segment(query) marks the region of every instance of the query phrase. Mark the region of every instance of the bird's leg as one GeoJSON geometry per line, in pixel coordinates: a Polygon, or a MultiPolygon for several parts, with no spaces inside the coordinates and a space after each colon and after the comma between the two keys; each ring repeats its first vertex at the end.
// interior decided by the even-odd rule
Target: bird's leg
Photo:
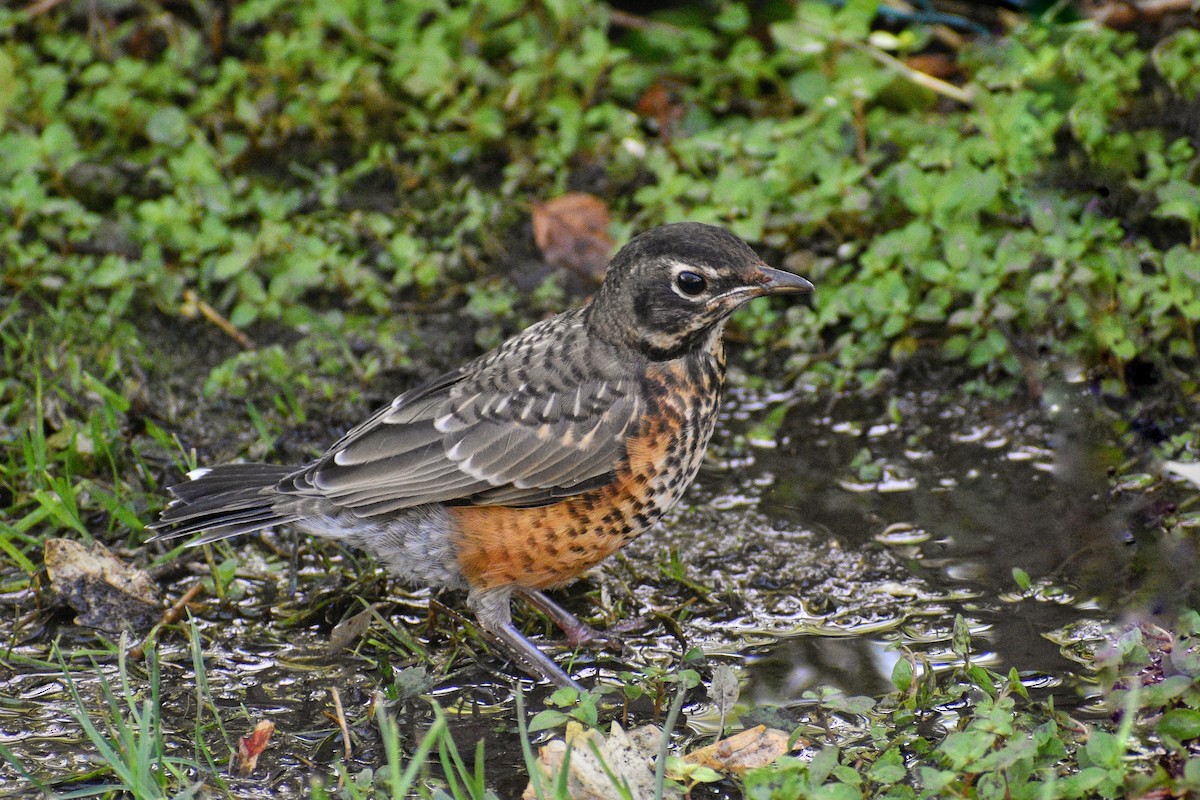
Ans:
{"type": "Polygon", "coordinates": [[[624,644],[619,638],[609,633],[599,631],[587,624],[553,601],[542,591],[531,589],[516,589],[518,594],[543,613],[566,635],[568,643],[573,647],[580,647],[598,644],[608,649],[623,650],[624,644]]]}
{"type": "Polygon", "coordinates": [[[584,688],[568,675],[536,645],[518,631],[511,621],[511,588],[504,587],[499,589],[473,590],[468,595],[468,605],[481,626],[522,669],[560,686],[572,688],[582,693],[584,688]]]}

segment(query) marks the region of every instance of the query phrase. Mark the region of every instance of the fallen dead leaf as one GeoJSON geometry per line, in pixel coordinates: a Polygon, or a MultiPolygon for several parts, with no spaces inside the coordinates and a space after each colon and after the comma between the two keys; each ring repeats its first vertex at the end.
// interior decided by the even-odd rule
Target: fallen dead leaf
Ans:
{"type": "MultiPolygon", "coordinates": [[[[567,779],[567,796],[573,800],[619,800],[626,797],[641,799],[655,797],[655,762],[661,731],[650,724],[626,733],[615,721],[607,738],[597,729],[585,729],[576,722],[568,723],[565,739],[555,739],[540,748],[537,763],[543,788],[556,786],[569,749],[570,755],[567,779]]],[[[532,779],[522,795],[523,800],[533,800],[537,797],[532,779]]],[[[668,783],[662,796],[676,799],[682,795],[668,783]]]]}
{"type": "Polygon", "coordinates": [[[1159,787],[1150,790],[1143,794],[1132,796],[1131,800],[1172,800],[1180,796],[1170,789],[1166,787],[1159,787]]]}
{"type": "Polygon", "coordinates": [[[659,135],[665,140],[671,141],[685,115],[685,108],[679,100],[678,84],[659,79],[646,89],[637,102],[636,111],[641,116],[653,118],[657,123],[659,135]]]}
{"type": "Polygon", "coordinates": [[[237,771],[239,775],[246,776],[252,773],[256,766],[257,759],[266,748],[275,728],[274,723],[265,720],[258,722],[250,735],[240,739],[237,760],[237,771]]]}
{"type": "Polygon", "coordinates": [[[779,730],[760,725],[733,735],[711,745],[693,751],[685,756],[686,761],[700,764],[718,771],[740,773],[749,769],[770,764],[788,752],[788,734],[779,730]]]}
{"type": "Polygon", "coordinates": [[[1094,21],[1112,28],[1123,28],[1138,24],[1146,24],[1155,21],[1165,15],[1174,13],[1185,14],[1190,12],[1193,8],[1191,0],[1095,0],[1082,4],[1081,10],[1084,16],[1088,17],[1094,21]]]}
{"type": "Polygon", "coordinates": [[[44,561],[51,583],[58,595],[78,613],[76,624],[111,632],[126,630],[139,631],[150,627],[161,617],[164,607],[156,583],[142,570],[128,565],[97,541],[89,547],[70,539],[50,538],[44,544],[44,561]]]}
{"type": "Polygon", "coordinates": [[[547,263],[557,268],[570,269],[599,281],[611,256],[614,244],[608,232],[610,220],[608,209],[604,201],[592,194],[576,192],[567,194],[533,206],[532,219],[534,238],[547,263]]]}
{"type": "Polygon", "coordinates": [[[714,669],[711,683],[708,690],[709,696],[716,706],[720,714],[719,729],[723,734],[725,728],[726,716],[736,703],[740,692],[740,687],[736,672],[727,665],[717,665],[714,669]]]}
{"type": "Polygon", "coordinates": [[[945,80],[959,77],[961,73],[958,63],[950,56],[940,53],[924,53],[909,56],[903,60],[909,67],[920,72],[945,80]]]}
{"type": "Polygon", "coordinates": [[[330,655],[335,655],[346,649],[350,648],[368,629],[376,614],[385,604],[381,603],[376,603],[334,626],[330,634],[327,646],[327,650],[330,655]]]}

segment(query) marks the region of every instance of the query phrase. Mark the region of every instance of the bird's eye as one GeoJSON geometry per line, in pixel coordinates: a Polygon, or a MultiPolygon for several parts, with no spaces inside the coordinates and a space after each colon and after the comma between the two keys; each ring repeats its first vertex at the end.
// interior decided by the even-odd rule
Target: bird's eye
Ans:
{"type": "Polygon", "coordinates": [[[707,287],[707,283],[704,277],[694,272],[688,271],[681,271],[676,278],[676,283],[679,288],[685,295],[692,296],[696,296],[705,291],[707,287]]]}

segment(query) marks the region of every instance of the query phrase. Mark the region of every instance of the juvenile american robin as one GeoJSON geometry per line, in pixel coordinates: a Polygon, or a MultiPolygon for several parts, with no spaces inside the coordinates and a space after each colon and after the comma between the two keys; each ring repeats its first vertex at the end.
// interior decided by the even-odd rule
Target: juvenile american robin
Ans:
{"type": "Polygon", "coordinates": [[[579,685],[512,625],[510,600],[517,593],[539,608],[574,639],[591,630],[541,592],[565,584],[649,529],[680,497],[696,475],[716,421],[725,372],[722,332],[731,313],[747,300],[767,295],[809,292],[814,288],[804,278],[766,266],[743,241],[721,228],[694,222],[660,226],[634,238],[612,258],[602,285],[589,304],[535,324],[469,364],[404,393],[345,434],[321,458],[299,467],[235,463],[192,471],[153,527],[163,539],[203,532],[194,545],[285,524],[365,549],[409,584],[467,590],[467,602],[478,621],[526,670],[564,686],[579,685]]]}

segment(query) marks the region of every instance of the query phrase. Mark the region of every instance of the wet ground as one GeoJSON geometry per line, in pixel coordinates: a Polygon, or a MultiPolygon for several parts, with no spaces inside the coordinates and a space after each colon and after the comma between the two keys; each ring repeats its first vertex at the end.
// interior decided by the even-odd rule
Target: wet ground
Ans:
{"type": "MultiPolygon", "coordinates": [[[[621,671],[651,665],[672,669],[691,648],[737,669],[742,683],[741,707],[778,706],[785,722],[802,720],[813,690],[834,686],[856,696],[886,693],[899,646],[920,653],[935,667],[954,662],[949,642],[954,616],[961,613],[974,631],[975,660],[999,671],[1015,667],[1033,691],[1086,714],[1088,676],[1077,660],[1114,616],[1105,605],[1126,592],[1121,576],[1146,503],[1113,499],[1106,472],[1113,458],[1112,421],[1084,384],[1062,384],[1040,398],[969,404],[941,378],[875,401],[732,392],[708,463],[682,507],[654,531],[556,598],[599,626],[623,626],[627,653],[579,653],[571,669],[584,683],[618,682],[621,671]],[[1019,590],[1012,569],[1028,573],[1031,588],[1019,590]]],[[[205,721],[201,733],[218,758],[261,717],[276,722],[276,736],[251,779],[228,779],[237,796],[306,797],[311,776],[330,776],[343,747],[332,715],[331,690],[338,689],[354,738],[351,773],[377,766],[383,754],[366,710],[376,689],[388,691],[410,748],[430,722],[429,697],[448,709],[459,748],[469,753],[482,737],[499,797],[517,796],[526,780],[515,727],[513,669],[495,658],[471,627],[453,617],[463,606],[459,596],[430,597],[398,586],[368,560],[337,548],[300,549],[295,594],[291,594],[288,538],[236,542],[239,562],[223,603],[207,597],[194,613],[208,684],[199,688],[186,630],[164,633],[161,646],[164,727],[174,754],[192,757],[198,710],[205,721]],[[380,617],[347,649],[329,650],[333,625],[373,603],[380,617]],[[214,707],[226,733],[211,720],[214,707]]],[[[24,616],[25,627],[12,628],[16,613],[2,616],[10,663],[28,664],[0,678],[0,740],[46,780],[88,772],[92,757],[79,732],[61,670],[42,664],[54,639],[70,657],[81,697],[92,703],[100,680],[116,682],[116,661],[92,632],[70,625],[70,617],[24,616]]],[[[211,568],[197,555],[158,576],[174,598],[211,568]]],[[[717,715],[698,689],[685,708],[688,732],[714,732],[717,715]]],[[[540,710],[549,690],[524,681],[529,709],[540,710]]],[[[543,638],[554,636],[533,613],[521,613],[526,629],[543,638]]],[[[633,707],[634,722],[653,718],[650,702],[633,707]]],[[[139,664],[129,671],[137,689],[145,674],[139,664]]],[[[605,718],[621,716],[617,700],[605,718]]]]}

